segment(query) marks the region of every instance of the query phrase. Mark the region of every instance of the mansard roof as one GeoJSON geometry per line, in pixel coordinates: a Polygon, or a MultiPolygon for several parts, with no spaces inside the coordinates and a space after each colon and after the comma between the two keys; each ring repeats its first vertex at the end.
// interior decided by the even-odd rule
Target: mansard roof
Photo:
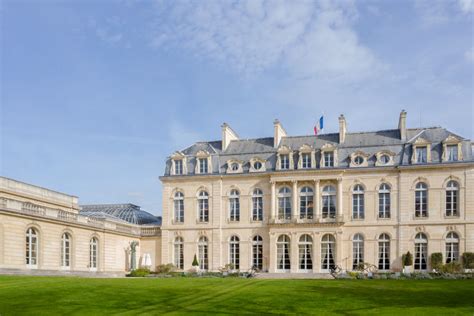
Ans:
{"type": "Polygon", "coordinates": [[[126,204],[109,204],[87,205],[81,205],[81,209],[80,214],[82,215],[100,218],[118,219],[118,220],[133,224],[140,225],[161,225],[161,217],[157,217],[143,210],[141,210],[139,206],[132,204],[128,203],[126,204]]]}

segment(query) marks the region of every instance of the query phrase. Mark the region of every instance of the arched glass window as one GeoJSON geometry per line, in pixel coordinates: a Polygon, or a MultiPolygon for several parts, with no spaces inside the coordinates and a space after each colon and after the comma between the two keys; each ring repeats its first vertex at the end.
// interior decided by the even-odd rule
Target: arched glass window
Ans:
{"type": "Polygon", "coordinates": [[[61,240],[61,267],[64,268],[69,268],[71,263],[71,238],[69,234],[67,233],[63,233],[61,240]]]}
{"type": "Polygon", "coordinates": [[[336,190],[334,186],[328,185],[323,188],[322,195],[322,217],[325,218],[335,218],[336,216],[336,190]]]}
{"type": "Polygon", "coordinates": [[[313,219],[314,214],[313,211],[314,207],[313,206],[314,196],[313,191],[310,187],[304,186],[300,191],[300,218],[303,219],[313,219]]]}
{"type": "Polygon", "coordinates": [[[359,264],[365,263],[364,262],[364,239],[362,235],[360,234],[355,234],[353,238],[353,264],[352,266],[353,270],[359,269],[358,268],[359,264]]]}
{"type": "Polygon", "coordinates": [[[89,268],[94,271],[97,270],[98,264],[98,239],[95,237],[94,237],[90,240],[89,249],[89,268]]]}
{"type": "Polygon", "coordinates": [[[176,237],[174,243],[174,265],[175,265],[177,269],[183,270],[184,268],[184,245],[183,238],[181,237],[176,237]]]}
{"type": "Polygon", "coordinates": [[[414,269],[417,270],[426,270],[427,268],[428,244],[428,240],[425,234],[421,233],[418,233],[415,238],[415,248],[414,269]]]}
{"type": "Polygon", "coordinates": [[[253,268],[260,270],[264,269],[263,268],[263,239],[261,236],[257,235],[253,237],[252,244],[252,262],[253,268]]]}
{"type": "Polygon", "coordinates": [[[364,208],[364,189],[361,184],[360,186],[359,184],[354,186],[352,194],[353,210],[353,219],[364,219],[365,215],[364,208]]]}
{"type": "Polygon", "coordinates": [[[184,194],[181,192],[176,192],[174,196],[174,221],[178,223],[183,223],[184,221],[184,194]]]}
{"type": "Polygon", "coordinates": [[[330,235],[331,234],[327,234],[322,237],[321,248],[321,269],[323,270],[327,270],[331,269],[335,267],[335,248],[336,244],[334,236],[330,235]]]}
{"type": "Polygon", "coordinates": [[[458,235],[454,232],[450,232],[447,234],[446,241],[446,263],[449,263],[453,261],[459,261],[459,239],[458,235]]]}
{"type": "Polygon", "coordinates": [[[391,216],[391,204],[390,187],[388,184],[384,183],[380,185],[378,193],[379,197],[379,210],[378,217],[381,218],[390,218],[391,216]]]}
{"type": "Polygon", "coordinates": [[[38,263],[38,244],[39,244],[37,231],[33,228],[29,227],[26,233],[26,264],[30,267],[37,267],[38,263]]]}
{"type": "Polygon", "coordinates": [[[255,221],[262,221],[263,219],[263,194],[262,190],[258,189],[253,190],[252,199],[252,220],[255,221]]]}
{"type": "Polygon", "coordinates": [[[309,271],[313,269],[312,256],[312,249],[313,249],[312,245],[313,241],[311,236],[306,234],[300,237],[298,246],[299,250],[299,269],[305,271],[309,271]]]}
{"type": "Polygon", "coordinates": [[[234,269],[239,269],[240,267],[240,242],[239,237],[235,236],[230,237],[229,252],[229,263],[233,265],[234,269]]]}
{"type": "Polygon", "coordinates": [[[446,216],[457,216],[459,215],[458,208],[458,195],[459,187],[457,182],[452,180],[448,182],[446,190],[446,216]]]}
{"type": "Polygon", "coordinates": [[[279,190],[278,195],[278,218],[281,219],[287,219],[285,220],[291,219],[291,189],[287,187],[283,187],[279,190]]]}
{"type": "Polygon", "coordinates": [[[428,217],[428,188],[426,184],[422,182],[420,182],[416,185],[415,192],[415,216],[418,217],[428,217]]]}
{"type": "Polygon", "coordinates": [[[389,270],[390,268],[390,238],[388,234],[383,233],[379,236],[378,247],[378,269],[381,270],[389,270]]]}
{"type": "Polygon", "coordinates": [[[291,266],[290,257],[290,238],[286,235],[281,235],[278,237],[277,244],[277,269],[280,270],[290,270],[291,266]]]}
{"type": "Polygon", "coordinates": [[[240,201],[239,194],[238,190],[234,189],[230,191],[229,202],[229,208],[230,212],[229,217],[230,221],[240,221],[240,201]]]}
{"type": "Polygon", "coordinates": [[[208,258],[208,241],[207,237],[203,236],[202,235],[199,239],[198,244],[198,257],[200,270],[206,271],[209,269],[208,258]]]}
{"type": "Polygon", "coordinates": [[[199,212],[198,217],[199,222],[208,222],[209,220],[209,196],[207,192],[205,191],[200,191],[198,195],[198,208],[199,212]]]}

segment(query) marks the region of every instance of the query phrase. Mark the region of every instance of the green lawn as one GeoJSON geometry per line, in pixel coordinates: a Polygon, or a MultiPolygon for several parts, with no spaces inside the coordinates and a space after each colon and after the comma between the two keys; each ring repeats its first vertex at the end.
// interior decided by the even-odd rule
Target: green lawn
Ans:
{"type": "Polygon", "coordinates": [[[145,314],[183,314],[187,313],[202,314],[299,314],[374,314],[453,315],[457,314],[474,315],[474,280],[276,280],[200,278],[138,279],[106,279],[51,277],[0,276],[0,316],[26,314],[36,315],[67,314],[97,315],[120,314],[128,315],[145,314]]]}

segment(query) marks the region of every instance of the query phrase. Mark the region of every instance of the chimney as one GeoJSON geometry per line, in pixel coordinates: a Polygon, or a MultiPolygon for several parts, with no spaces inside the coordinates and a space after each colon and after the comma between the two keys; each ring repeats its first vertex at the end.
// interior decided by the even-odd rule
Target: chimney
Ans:
{"type": "Polygon", "coordinates": [[[345,118],[343,114],[342,113],[339,117],[339,143],[341,144],[345,142],[346,133],[347,131],[346,122],[345,118]]]}
{"type": "Polygon", "coordinates": [[[276,148],[278,147],[282,137],[288,136],[285,130],[282,126],[278,119],[275,119],[274,124],[274,148],[276,148]]]}
{"type": "Polygon", "coordinates": [[[402,141],[406,141],[406,120],[407,112],[404,110],[402,110],[400,114],[398,128],[400,132],[400,138],[402,141]]]}
{"type": "Polygon", "coordinates": [[[237,134],[231,128],[227,123],[223,123],[222,128],[222,149],[223,151],[227,149],[228,146],[232,140],[238,140],[239,138],[237,134]]]}

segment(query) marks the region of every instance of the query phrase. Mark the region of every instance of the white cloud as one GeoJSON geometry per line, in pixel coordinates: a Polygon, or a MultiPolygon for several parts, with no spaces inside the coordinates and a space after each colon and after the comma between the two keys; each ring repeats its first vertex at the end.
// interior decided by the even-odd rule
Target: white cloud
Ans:
{"type": "Polygon", "coordinates": [[[459,0],[459,4],[461,8],[461,10],[465,13],[470,13],[474,12],[474,0],[459,0]]]}
{"type": "Polygon", "coordinates": [[[415,8],[420,16],[422,24],[425,26],[429,26],[441,24],[457,19],[462,18],[464,14],[469,14],[474,12],[474,0],[415,0],[415,8]]]}
{"type": "Polygon", "coordinates": [[[464,56],[467,61],[471,63],[474,63],[474,50],[472,47],[471,49],[465,52],[464,56]]]}
{"type": "Polygon", "coordinates": [[[297,77],[345,78],[356,79],[371,75],[382,69],[381,64],[370,50],[359,42],[357,34],[352,27],[357,18],[357,10],[352,2],[315,1],[249,0],[236,2],[210,1],[181,1],[170,3],[166,1],[157,1],[157,20],[155,34],[151,41],[151,46],[163,48],[175,47],[184,48],[192,54],[212,61],[246,75],[262,72],[276,66],[281,66],[297,77]]]}

